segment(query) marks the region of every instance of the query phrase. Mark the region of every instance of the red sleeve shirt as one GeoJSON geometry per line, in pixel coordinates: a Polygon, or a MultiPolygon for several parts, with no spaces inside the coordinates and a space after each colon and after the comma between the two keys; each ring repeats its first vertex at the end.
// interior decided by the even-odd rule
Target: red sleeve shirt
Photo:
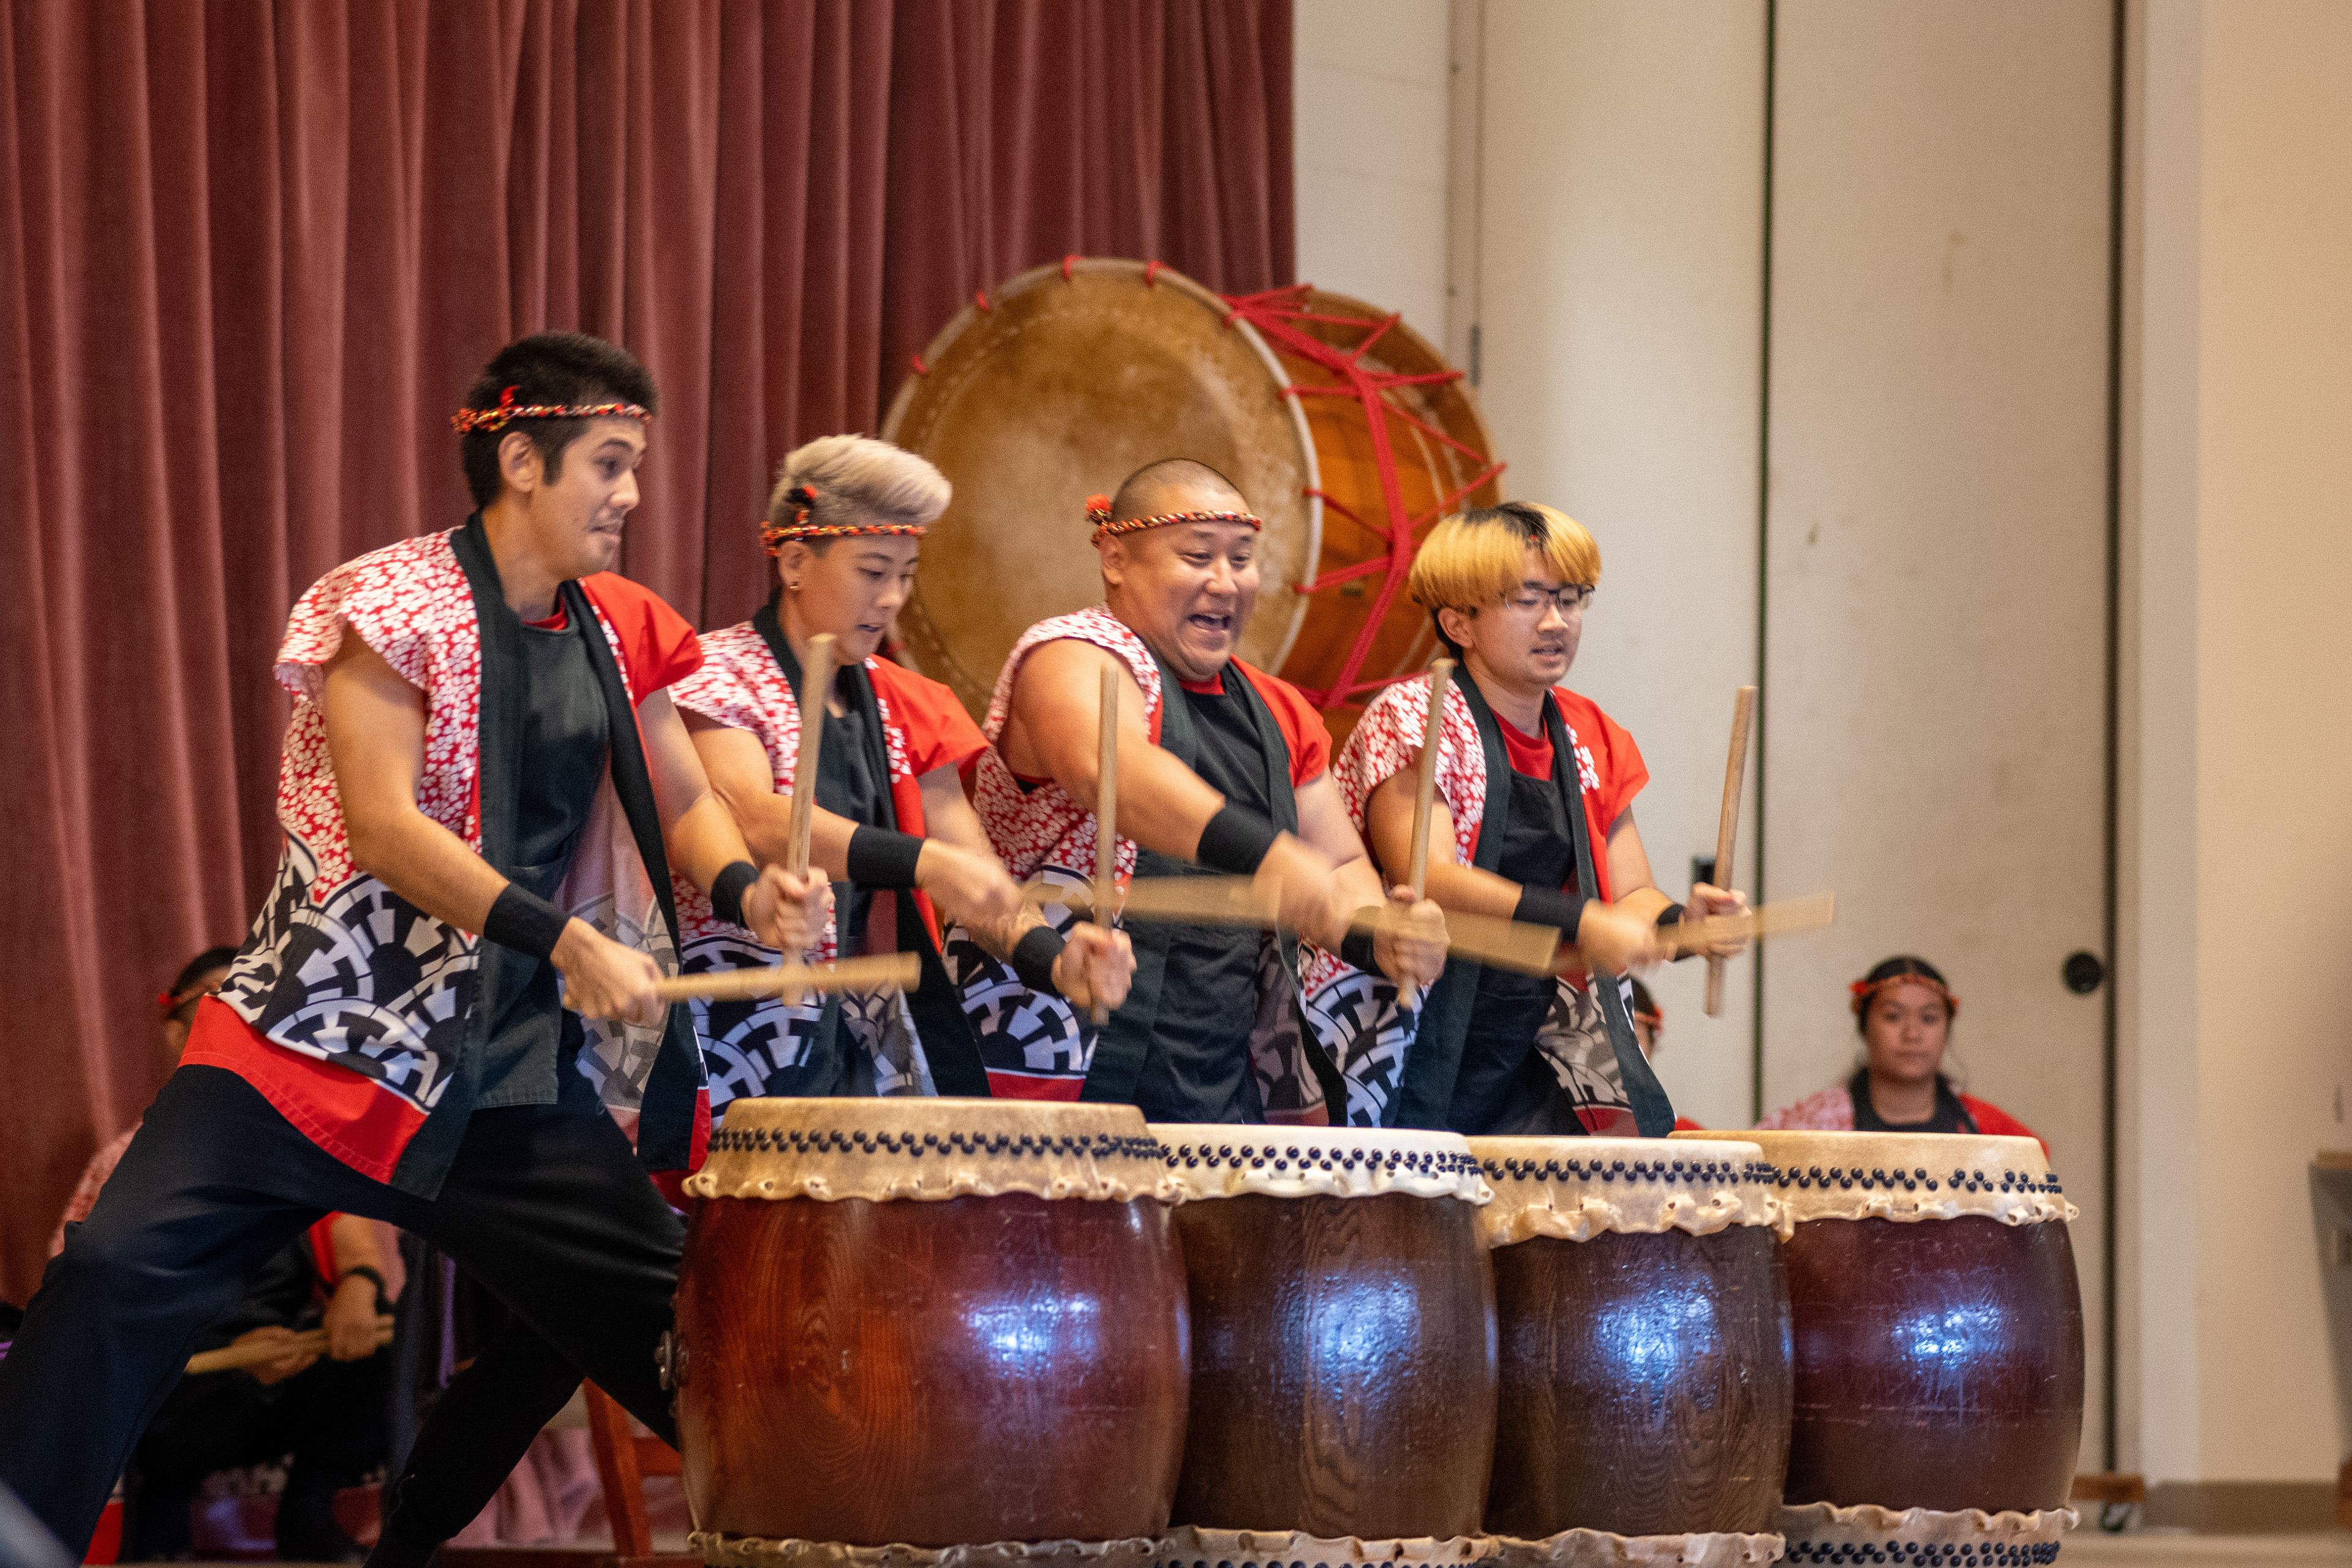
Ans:
{"type": "Polygon", "coordinates": [[[877,661],[868,668],[878,694],[889,704],[894,724],[906,737],[908,768],[918,779],[944,765],[960,770],[987,748],[983,735],[949,687],[887,661],[877,661]]]}
{"type": "Polygon", "coordinates": [[[1293,787],[1303,785],[1323,775],[1328,769],[1332,751],[1329,733],[1321,714],[1294,686],[1235,659],[1233,665],[1242,670],[1270,710],[1289,749],[1293,787]]]}
{"type": "Polygon", "coordinates": [[[617,633],[634,704],[694,672],[703,662],[700,644],[691,626],[656,594],[641,584],[609,572],[580,579],[583,587],[617,633]]]}

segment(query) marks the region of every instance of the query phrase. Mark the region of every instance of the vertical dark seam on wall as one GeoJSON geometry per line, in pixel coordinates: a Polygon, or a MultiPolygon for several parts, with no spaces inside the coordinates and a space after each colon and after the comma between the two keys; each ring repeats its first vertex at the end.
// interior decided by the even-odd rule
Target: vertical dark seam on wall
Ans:
{"type": "MultiPolygon", "coordinates": [[[[1759,389],[1757,471],[1757,524],[1758,535],[1756,683],[1759,689],[1753,722],[1755,764],[1753,842],[1755,861],[1753,901],[1760,904],[1765,899],[1766,805],[1769,689],[1767,673],[1769,587],[1772,274],[1778,0],[1766,0],[1765,16],[1761,203],[1761,275],[1759,324],[1759,389]]],[[[1752,945],[1750,1122],[1763,1116],[1765,955],[1761,944],[1752,945]]],[[[1717,868],[1728,887],[1734,868],[1717,868]]]]}
{"type": "Polygon", "coordinates": [[[2119,1049],[2118,1043],[2120,826],[2119,822],[2120,758],[2122,378],[2126,143],[2126,0],[2113,0],[2110,116],[2105,535],[2105,716],[2103,886],[2103,949],[2107,968],[2102,1014],[2101,1323],[2103,1467],[2112,1473],[2119,1464],[2118,1334],[2119,1234],[2118,1215],[2119,1049]]]}

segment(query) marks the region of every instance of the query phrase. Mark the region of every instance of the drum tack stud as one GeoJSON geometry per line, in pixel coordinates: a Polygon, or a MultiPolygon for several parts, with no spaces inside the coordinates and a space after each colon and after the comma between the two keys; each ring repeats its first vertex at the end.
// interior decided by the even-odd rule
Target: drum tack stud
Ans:
{"type": "Polygon", "coordinates": [[[656,1359],[659,1387],[666,1391],[673,1391],[682,1386],[685,1380],[687,1368],[687,1348],[684,1341],[674,1329],[664,1331],[657,1344],[656,1359]]]}

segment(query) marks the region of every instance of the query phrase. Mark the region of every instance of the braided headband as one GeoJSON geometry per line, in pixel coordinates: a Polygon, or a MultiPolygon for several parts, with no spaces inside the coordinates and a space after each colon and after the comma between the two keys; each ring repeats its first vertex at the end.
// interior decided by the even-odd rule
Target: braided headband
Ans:
{"type": "Polygon", "coordinates": [[[614,417],[649,421],[653,415],[644,406],[629,403],[610,403],[592,405],[518,405],[514,400],[517,388],[511,384],[501,391],[499,405],[490,409],[461,409],[451,417],[452,428],[461,434],[476,431],[493,432],[516,420],[563,419],[614,417]]]}
{"type": "Polygon", "coordinates": [[[896,535],[920,538],[927,533],[927,525],[916,523],[834,525],[815,525],[807,521],[820,492],[813,486],[798,484],[786,491],[784,500],[794,509],[793,521],[786,525],[761,524],[761,537],[767,554],[777,556],[782,544],[789,540],[858,536],[896,535]]]}
{"type": "Polygon", "coordinates": [[[1214,510],[1173,512],[1112,522],[1112,503],[1108,496],[1098,494],[1088,497],[1085,511],[1088,520],[1096,525],[1089,542],[1097,542],[1102,539],[1182,522],[1245,522],[1255,531],[1263,531],[1263,520],[1247,511],[1214,510]]]}
{"type": "Polygon", "coordinates": [[[1874,982],[1858,980],[1851,984],[1853,1011],[1859,1016],[1865,1013],[1875,994],[1892,986],[1902,984],[1917,984],[1934,991],[1943,1001],[1948,1016],[1957,1017],[1961,999],[1944,984],[1927,975],[1906,973],[1894,974],[1874,982]]]}

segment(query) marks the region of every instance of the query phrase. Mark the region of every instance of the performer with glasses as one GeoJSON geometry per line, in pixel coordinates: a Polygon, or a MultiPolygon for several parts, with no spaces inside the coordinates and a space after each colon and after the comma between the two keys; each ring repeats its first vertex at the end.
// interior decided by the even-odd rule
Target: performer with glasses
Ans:
{"type": "MultiPolygon", "coordinates": [[[[1444,706],[1430,839],[1427,894],[1446,910],[1556,926],[1576,963],[1558,978],[1519,974],[1456,959],[1428,995],[1400,1090],[1397,1123],[1477,1134],[1666,1133],[1675,1116],[1635,1039],[1625,975],[1664,956],[1656,931],[1685,911],[1655,886],[1631,806],[1649,775],[1632,737],[1589,700],[1559,685],[1572,663],[1601,567],[1599,549],[1584,528],[1548,506],[1511,503],[1447,517],[1432,531],[1414,561],[1407,590],[1433,613],[1439,635],[1460,663],[1444,706]]],[[[1366,710],[1334,769],[1349,807],[1386,873],[1397,878],[1408,862],[1430,691],[1425,675],[1391,687],[1366,710]]],[[[1701,915],[1743,910],[1745,896],[1700,884],[1688,906],[1701,915]]]]}

